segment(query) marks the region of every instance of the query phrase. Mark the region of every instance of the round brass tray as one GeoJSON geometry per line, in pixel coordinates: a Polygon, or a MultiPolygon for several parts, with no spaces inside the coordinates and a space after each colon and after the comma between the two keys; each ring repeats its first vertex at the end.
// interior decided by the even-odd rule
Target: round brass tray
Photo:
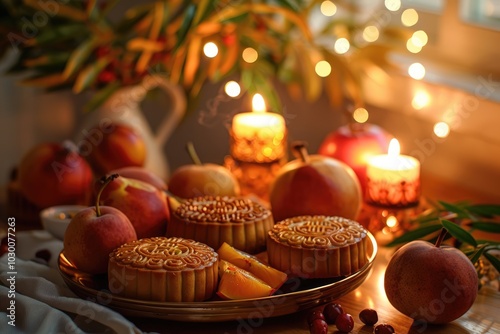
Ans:
{"type": "Polygon", "coordinates": [[[112,295],[108,288],[106,275],[91,275],[81,272],[68,261],[62,251],[59,257],[59,271],[68,287],[79,297],[104,305],[126,316],[155,318],[180,321],[211,322],[225,321],[239,319],[266,318],[289,314],[337,299],[353,290],[362,284],[368,275],[377,254],[377,244],[372,234],[368,233],[369,240],[367,249],[368,262],[365,266],[355,273],[346,277],[340,277],[328,279],[302,279],[292,278],[287,281],[280,290],[271,296],[260,298],[240,300],[211,300],[203,302],[156,302],[132,299],[112,295]]]}

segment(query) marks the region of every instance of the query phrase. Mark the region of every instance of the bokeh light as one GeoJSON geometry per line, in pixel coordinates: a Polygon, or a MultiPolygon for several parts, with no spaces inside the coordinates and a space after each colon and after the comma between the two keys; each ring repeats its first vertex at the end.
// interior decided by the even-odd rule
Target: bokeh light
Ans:
{"type": "Polygon", "coordinates": [[[243,50],[242,55],[243,60],[248,63],[254,63],[258,58],[258,53],[254,48],[248,47],[243,50]]]}
{"type": "Polygon", "coordinates": [[[435,135],[440,138],[445,138],[449,135],[450,131],[450,128],[448,124],[444,122],[439,122],[435,124],[433,130],[435,135]]]}
{"type": "Polygon", "coordinates": [[[414,25],[418,22],[419,18],[419,16],[416,10],[412,8],[410,8],[405,10],[404,10],[401,16],[401,21],[404,26],[409,27],[413,26],[414,25]]]}
{"type": "Polygon", "coordinates": [[[321,3],[320,10],[323,15],[330,17],[336,14],[337,10],[337,6],[331,1],[327,0],[321,3]]]}
{"type": "Polygon", "coordinates": [[[335,41],[334,48],[335,52],[339,54],[344,54],[349,51],[350,47],[350,42],[345,38],[339,38],[339,39],[335,41]]]}
{"type": "Polygon", "coordinates": [[[418,46],[413,43],[413,39],[411,38],[409,38],[406,46],[409,52],[410,51],[412,53],[419,53],[422,49],[422,47],[418,46]]]}
{"type": "Polygon", "coordinates": [[[210,58],[214,58],[218,53],[218,48],[216,44],[212,42],[209,42],[205,44],[203,48],[204,55],[210,58]]]}
{"type": "Polygon", "coordinates": [[[363,31],[363,39],[368,42],[374,42],[378,39],[380,34],[379,29],[375,26],[372,25],[365,27],[363,31]]]}
{"type": "Polygon", "coordinates": [[[241,92],[241,88],[239,84],[235,81],[228,81],[225,85],[224,89],[226,94],[231,97],[235,97],[239,96],[241,92]]]}
{"type": "Polygon", "coordinates": [[[398,11],[401,7],[401,1],[399,0],[385,0],[385,6],[388,10],[393,11],[398,11]]]}
{"type": "Polygon", "coordinates": [[[318,76],[322,77],[326,77],[330,74],[332,69],[330,64],[326,61],[324,60],[320,60],[322,61],[317,62],[315,66],[315,71],[318,76]]]}
{"type": "Polygon", "coordinates": [[[362,107],[358,108],[353,112],[353,117],[356,122],[360,123],[364,123],[368,120],[369,116],[369,115],[368,111],[364,108],[360,108],[362,107]]]}
{"type": "Polygon", "coordinates": [[[412,100],[412,107],[417,110],[418,110],[422,109],[430,104],[430,96],[427,91],[421,90],[416,92],[412,100]]]}
{"type": "Polygon", "coordinates": [[[428,37],[424,30],[419,30],[414,32],[411,38],[413,44],[417,46],[418,47],[422,47],[426,45],[428,41],[428,37]]]}
{"type": "Polygon", "coordinates": [[[418,63],[414,63],[410,65],[408,69],[408,72],[411,77],[416,80],[420,80],[424,78],[425,74],[425,68],[422,64],[418,63]]]}

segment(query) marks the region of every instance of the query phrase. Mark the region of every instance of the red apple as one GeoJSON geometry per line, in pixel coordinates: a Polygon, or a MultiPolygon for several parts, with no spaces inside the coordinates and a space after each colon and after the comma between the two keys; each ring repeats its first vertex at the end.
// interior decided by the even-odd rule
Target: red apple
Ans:
{"type": "Polygon", "coordinates": [[[235,196],[239,195],[240,191],[239,183],[233,174],[226,168],[220,165],[207,163],[202,165],[191,143],[187,143],[187,148],[194,164],[185,165],[178,168],[171,175],[168,185],[169,192],[178,197],[183,198],[190,198],[207,195],[218,196],[235,196]]]}
{"type": "Polygon", "coordinates": [[[121,211],[128,217],[135,229],[138,239],[149,237],[164,236],[166,231],[166,226],[170,216],[169,207],[166,194],[161,190],[144,181],[123,177],[119,177],[111,183],[102,191],[100,204],[114,207],[121,211]]]}
{"type": "Polygon", "coordinates": [[[88,205],[91,197],[93,176],[91,168],[85,160],[77,153],[76,149],[69,142],[64,144],[54,143],[43,143],[31,149],[22,159],[19,164],[17,177],[21,193],[29,201],[41,209],[56,205],[77,204],[88,205]]]}
{"type": "Polygon", "coordinates": [[[270,196],[270,204],[275,222],[291,217],[303,215],[320,215],[339,216],[351,219],[356,219],[361,208],[362,198],[359,182],[352,169],[344,163],[335,159],[318,155],[308,156],[303,144],[297,144],[293,146],[295,152],[300,152],[300,158],[292,161],[283,166],[271,185],[270,196]]]}
{"type": "Polygon", "coordinates": [[[90,163],[96,174],[103,175],[116,169],[128,166],[143,166],[146,159],[146,146],[143,138],[136,130],[129,126],[122,124],[113,124],[113,126],[107,127],[96,127],[85,133],[87,137],[80,142],[80,150],[90,163]]]}
{"type": "MultiPolygon", "coordinates": [[[[103,206],[99,206],[100,193],[97,195],[96,206],[87,208],[80,211],[73,217],[66,230],[64,237],[64,254],[68,260],[80,270],[87,273],[94,274],[99,274],[107,272],[109,254],[116,248],[123,244],[138,239],[133,226],[127,216],[117,209],[112,207],[103,206]]],[[[101,190],[116,176],[111,176],[101,188],[101,190]]]]}
{"type": "Polygon", "coordinates": [[[440,246],[446,232],[444,228],[435,245],[421,240],[409,242],[396,251],[392,257],[386,269],[384,285],[386,294],[391,304],[402,313],[414,319],[421,329],[425,330],[427,323],[436,324],[448,323],[462,316],[472,305],[476,297],[478,289],[478,278],[477,273],[471,261],[459,250],[453,247],[440,246]]]}
{"type": "Polygon", "coordinates": [[[318,151],[319,154],[331,157],[339,160],[350,166],[356,174],[360,182],[361,187],[364,193],[367,184],[366,169],[367,163],[370,158],[376,155],[387,153],[389,143],[392,136],[379,126],[372,124],[361,124],[357,123],[343,126],[327,135],[321,144],[318,151]]]}
{"type": "Polygon", "coordinates": [[[114,170],[110,173],[114,174],[118,174],[123,177],[143,181],[152,185],[161,190],[166,190],[167,186],[166,182],[160,177],[149,170],[143,167],[133,166],[129,166],[114,170]]]}

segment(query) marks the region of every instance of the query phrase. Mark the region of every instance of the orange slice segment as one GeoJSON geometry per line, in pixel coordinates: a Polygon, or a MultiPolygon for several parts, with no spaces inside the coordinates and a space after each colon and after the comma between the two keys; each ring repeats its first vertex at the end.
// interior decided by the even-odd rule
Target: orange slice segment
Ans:
{"type": "Polygon", "coordinates": [[[217,251],[220,259],[227,261],[238,267],[243,269],[249,272],[276,290],[287,280],[287,274],[269,266],[260,261],[254,256],[239,250],[224,242],[217,251]]]}
{"type": "Polygon", "coordinates": [[[273,294],[275,290],[267,284],[247,271],[240,268],[226,261],[222,260],[219,263],[219,270],[221,278],[219,284],[217,294],[224,299],[248,299],[268,296],[273,294]]]}

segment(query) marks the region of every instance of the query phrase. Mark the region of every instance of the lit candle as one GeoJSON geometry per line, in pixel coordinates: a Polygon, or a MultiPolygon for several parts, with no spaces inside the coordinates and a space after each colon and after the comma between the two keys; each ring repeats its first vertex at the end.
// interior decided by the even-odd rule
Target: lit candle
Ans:
{"type": "Polygon", "coordinates": [[[255,94],[252,100],[252,112],[239,113],[235,115],[232,122],[231,145],[231,154],[234,159],[247,162],[271,162],[279,160],[285,157],[286,153],[286,128],[284,118],[278,114],[266,112],[266,108],[264,100],[260,94],[255,94]]]}
{"type": "Polygon", "coordinates": [[[420,193],[420,164],[418,160],[410,156],[404,155],[400,155],[400,148],[399,143],[396,139],[392,139],[389,145],[388,154],[380,155],[375,156],[369,160],[367,167],[367,190],[365,194],[366,202],[373,205],[389,207],[410,207],[418,204],[420,193]]]}

